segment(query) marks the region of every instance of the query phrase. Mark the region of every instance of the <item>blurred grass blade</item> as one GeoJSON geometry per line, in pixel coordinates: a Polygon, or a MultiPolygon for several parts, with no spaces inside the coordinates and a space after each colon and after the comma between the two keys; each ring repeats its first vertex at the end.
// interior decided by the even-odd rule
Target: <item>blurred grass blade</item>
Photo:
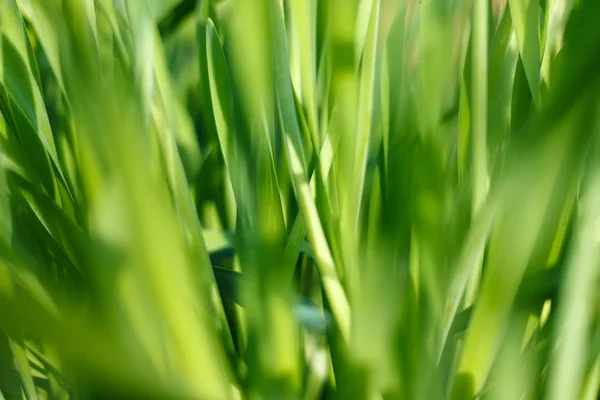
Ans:
{"type": "Polygon", "coordinates": [[[154,50],[153,35],[149,9],[146,3],[141,1],[126,1],[128,19],[133,43],[133,69],[136,80],[135,85],[140,101],[145,125],[150,123],[151,109],[154,87],[154,63],[152,62],[154,50]]]}
{"type": "MultiPolygon", "coordinates": [[[[460,302],[466,290],[469,278],[472,276],[474,270],[478,268],[483,259],[483,254],[497,211],[497,203],[489,199],[487,204],[482,208],[474,220],[459,256],[449,287],[443,326],[442,341],[442,345],[440,351],[444,348],[447,337],[457,313],[459,309],[460,302]]],[[[438,354],[441,358],[441,352],[438,354]]]]}
{"type": "Polygon", "coordinates": [[[566,272],[560,288],[561,300],[557,312],[558,324],[554,339],[555,345],[549,364],[550,368],[548,382],[548,399],[555,400],[569,398],[576,398],[580,396],[587,360],[587,352],[590,328],[592,324],[592,305],[594,301],[593,293],[598,276],[598,266],[600,262],[600,245],[597,234],[600,228],[598,224],[600,220],[600,175],[595,165],[584,187],[583,207],[576,223],[578,229],[571,247],[566,272]]]}
{"type": "MultiPolygon", "coordinates": [[[[472,12],[471,61],[471,84],[470,88],[472,92],[470,98],[470,138],[472,153],[472,172],[473,186],[472,214],[476,215],[481,209],[486,197],[488,189],[488,156],[487,152],[488,128],[488,117],[487,112],[488,104],[488,33],[489,1],[474,1],[472,12]]],[[[481,273],[481,263],[471,272],[465,300],[467,305],[471,304],[480,285],[481,273]]]]}
{"type": "Polygon", "coordinates": [[[545,233],[541,231],[544,215],[553,191],[570,180],[577,179],[579,170],[578,163],[580,151],[585,148],[582,123],[585,115],[585,106],[579,102],[579,107],[544,139],[538,148],[539,153],[531,156],[526,165],[515,164],[512,171],[507,173],[506,179],[507,185],[503,187],[500,221],[496,226],[492,235],[486,268],[488,272],[481,288],[481,294],[475,308],[471,324],[467,332],[459,368],[459,376],[454,386],[453,399],[463,399],[470,398],[480,392],[486,379],[500,345],[500,339],[506,330],[511,308],[520,281],[525,271],[536,241],[545,233]],[[519,189],[528,186],[536,196],[524,199],[519,189]],[[520,232],[519,239],[515,238],[515,232],[520,232]],[[562,169],[570,174],[561,174],[562,169]]]}
{"type": "Polygon", "coordinates": [[[473,214],[477,214],[483,205],[487,192],[488,181],[487,152],[487,127],[488,123],[487,112],[488,88],[488,19],[489,15],[488,0],[483,1],[475,1],[473,5],[473,13],[472,48],[471,56],[472,62],[471,105],[471,131],[473,174],[473,214]]]}

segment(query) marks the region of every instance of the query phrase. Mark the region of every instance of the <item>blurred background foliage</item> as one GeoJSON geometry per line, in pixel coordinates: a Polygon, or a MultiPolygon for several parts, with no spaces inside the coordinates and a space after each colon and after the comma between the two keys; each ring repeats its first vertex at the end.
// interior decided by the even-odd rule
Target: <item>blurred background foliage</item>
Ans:
{"type": "Polygon", "coordinates": [[[600,159],[598,138],[600,102],[600,1],[589,0],[0,0],[0,399],[192,398],[197,399],[597,399],[600,386],[600,300],[597,295],[600,249],[600,159]]]}

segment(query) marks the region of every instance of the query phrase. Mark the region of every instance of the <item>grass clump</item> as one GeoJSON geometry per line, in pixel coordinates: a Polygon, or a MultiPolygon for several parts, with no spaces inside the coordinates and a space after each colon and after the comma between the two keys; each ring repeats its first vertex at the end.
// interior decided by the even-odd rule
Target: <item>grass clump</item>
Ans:
{"type": "Polygon", "coordinates": [[[600,328],[598,309],[600,170],[598,147],[600,70],[600,3],[596,0],[212,0],[0,0],[0,399],[166,398],[229,399],[597,399],[600,385],[600,328]]]}

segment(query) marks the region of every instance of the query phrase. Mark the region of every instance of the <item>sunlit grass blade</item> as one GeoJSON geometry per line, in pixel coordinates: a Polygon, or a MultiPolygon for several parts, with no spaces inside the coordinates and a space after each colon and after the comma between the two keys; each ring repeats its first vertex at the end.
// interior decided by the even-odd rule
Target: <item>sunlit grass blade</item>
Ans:
{"type": "MultiPolygon", "coordinates": [[[[314,251],[325,292],[328,296],[334,318],[343,337],[348,341],[349,329],[349,306],[344,290],[339,281],[332,256],[320,222],[319,217],[309,186],[303,156],[303,149],[299,142],[299,130],[293,109],[294,103],[291,94],[291,81],[288,73],[281,64],[276,70],[278,114],[284,133],[284,140],[289,166],[294,188],[307,230],[309,239],[314,251]]],[[[274,0],[270,0],[271,25],[277,30],[275,34],[281,41],[286,37],[281,35],[282,27],[282,18],[281,11],[274,0]]],[[[285,42],[275,43],[274,54],[282,60],[287,59],[285,42]]]]}
{"type": "MultiPolygon", "coordinates": [[[[317,57],[314,40],[314,35],[315,19],[313,1],[291,0],[291,10],[292,26],[296,31],[300,47],[300,59],[301,71],[302,103],[306,111],[307,121],[311,134],[316,138],[321,138],[317,119],[318,118],[316,100],[316,90],[315,86],[316,80],[317,57]]],[[[313,139],[313,146],[317,146],[316,142],[313,139]]]]}
{"type": "Polygon", "coordinates": [[[238,169],[237,155],[235,141],[235,117],[233,111],[233,97],[231,93],[231,87],[228,69],[215,27],[211,20],[209,19],[206,26],[206,38],[207,60],[209,84],[214,116],[221,149],[228,174],[230,174],[230,180],[233,187],[234,194],[238,197],[240,196],[237,173],[238,169]]]}
{"type": "Polygon", "coordinates": [[[375,82],[379,29],[379,16],[380,4],[379,0],[373,0],[365,41],[365,45],[362,57],[362,68],[360,82],[356,137],[353,175],[355,180],[350,193],[353,202],[349,202],[352,221],[351,226],[356,235],[358,235],[362,201],[365,183],[368,157],[371,143],[372,117],[374,113],[375,82]]]}
{"type": "Polygon", "coordinates": [[[310,189],[308,183],[304,177],[304,171],[300,159],[293,146],[290,139],[286,138],[286,149],[289,157],[290,167],[294,180],[294,187],[299,200],[301,211],[303,214],[309,240],[313,249],[324,289],[328,297],[336,323],[342,335],[347,342],[349,340],[350,318],[350,311],[348,301],[344,289],[340,283],[336,268],[321,225],[316,207],[313,201],[310,189]]]}

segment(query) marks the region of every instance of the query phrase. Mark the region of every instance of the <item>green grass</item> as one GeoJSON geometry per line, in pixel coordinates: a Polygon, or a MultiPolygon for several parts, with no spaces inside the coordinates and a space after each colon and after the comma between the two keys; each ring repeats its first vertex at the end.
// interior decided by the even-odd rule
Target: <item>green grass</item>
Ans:
{"type": "Polygon", "coordinates": [[[534,400],[597,399],[600,392],[600,239],[600,1],[591,0],[0,0],[0,399],[364,399],[534,400]]]}

